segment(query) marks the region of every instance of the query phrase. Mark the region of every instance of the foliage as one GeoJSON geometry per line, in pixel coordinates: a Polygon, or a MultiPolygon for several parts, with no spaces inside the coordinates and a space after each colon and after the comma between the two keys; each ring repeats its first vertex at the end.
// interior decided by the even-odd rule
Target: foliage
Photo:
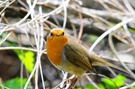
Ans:
{"type": "Polygon", "coordinates": [[[78,86],[74,89],[82,89],[82,87],[78,86]]]}
{"type": "Polygon", "coordinates": [[[23,52],[20,50],[14,50],[18,56],[19,58],[22,62],[28,71],[31,72],[33,70],[34,64],[34,53],[30,51],[23,51],[23,52]],[[24,55],[23,56],[23,54],[24,54],[24,55]]]}
{"type": "MultiPolygon", "coordinates": [[[[97,84],[100,89],[117,89],[122,86],[124,86],[125,80],[126,80],[125,76],[119,74],[118,76],[117,74],[117,77],[111,79],[107,78],[102,78],[102,80],[100,80],[104,83],[103,84],[99,83],[100,84],[97,84]]],[[[96,89],[93,85],[89,84],[85,86],[85,89],[96,89]]],[[[78,89],[82,89],[80,88],[75,88],[78,89]]]]}
{"type": "Polygon", "coordinates": [[[119,75],[116,76],[118,77],[111,79],[111,80],[107,78],[103,78],[102,81],[106,86],[108,89],[117,89],[119,87],[123,86],[126,78],[124,77],[126,76],[123,76],[119,74],[119,75]]]}
{"type": "Polygon", "coordinates": [[[94,89],[96,88],[92,85],[89,84],[85,86],[85,89],[94,89]]]}
{"type": "MultiPolygon", "coordinates": [[[[13,51],[16,53],[20,60],[24,65],[28,71],[29,72],[31,72],[33,70],[34,64],[34,53],[30,51],[26,51],[14,49],[13,51]]],[[[4,42],[9,46],[17,47],[15,46],[18,46],[14,43],[7,41],[4,42]]]]}
{"type": "MultiPolygon", "coordinates": [[[[23,78],[17,78],[19,77],[12,79],[7,81],[3,84],[4,86],[10,89],[21,89],[22,86],[22,89],[23,89],[27,80],[26,78],[21,79],[23,78]]],[[[2,89],[2,87],[0,87],[0,89],[2,89]]],[[[30,86],[31,85],[27,86],[30,87],[30,86]]],[[[31,89],[29,88],[28,88],[26,89],[31,89]]]]}

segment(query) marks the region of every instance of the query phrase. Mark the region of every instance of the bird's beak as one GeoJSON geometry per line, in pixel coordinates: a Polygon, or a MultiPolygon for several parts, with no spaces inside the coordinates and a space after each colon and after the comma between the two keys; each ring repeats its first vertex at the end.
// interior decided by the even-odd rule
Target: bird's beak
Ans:
{"type": "Polygon", "coordinates": [[[55,35],[58,36],[60,36],[60,34],[55,35]]]}

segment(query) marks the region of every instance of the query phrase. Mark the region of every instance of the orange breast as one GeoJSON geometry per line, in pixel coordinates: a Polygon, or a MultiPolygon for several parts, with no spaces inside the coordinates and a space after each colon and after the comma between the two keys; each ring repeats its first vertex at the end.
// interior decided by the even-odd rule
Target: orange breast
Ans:
{"type": "Polygon", "coordinates": [[[60,50],[57,49],[59,48],[53,47],[50,45],[49,46],[47,49],[47,53],[48,57],[52,64],[57,65],[59,65],[61,62],[61,58],[62,54],[61,56],[62,51],[60,50]]]}
{"type": "Polygon", "coordinates": [[[68,41],[66,40],[62,37],[48,37],[46,44],[47,54],[48,57],[52,64],[56,65],[60,65],[62,61],[61,57],[62,59],[62,49],[66,43],[64,43],[68,41]]]}

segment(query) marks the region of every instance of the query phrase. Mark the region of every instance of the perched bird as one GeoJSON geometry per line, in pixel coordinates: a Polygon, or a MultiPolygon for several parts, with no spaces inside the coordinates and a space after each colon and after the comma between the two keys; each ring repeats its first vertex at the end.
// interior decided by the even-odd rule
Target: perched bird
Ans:
{"type": "Polygon", "coordinates": [[[96,73],[94,69],[93,70],[93,66],[108,66],[122,71],[126,71],[125,70],[112,64],[101,59],[96,55],[92,53],[89,54],[87,50],[80,44],[76,42],[77,41],[73,39],[65,34],[63,29],[59,28],[60,29],[57,28],[53,29],[52,29],[48,37],[47,36],[46,47],[47,51],[47,55],[50,61],[54,66],[60,70],[76,75],[77,77],[81,77],[86,71],[90,71],[96,73]]]}

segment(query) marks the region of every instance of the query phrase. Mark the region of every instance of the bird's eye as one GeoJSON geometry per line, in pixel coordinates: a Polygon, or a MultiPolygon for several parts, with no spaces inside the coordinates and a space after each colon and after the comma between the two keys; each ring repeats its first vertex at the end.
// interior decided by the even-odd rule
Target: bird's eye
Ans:
{"type": "Polygon", "coordinates": [[[50,33],[50,36],[53,36],[53,33],[50,33]]]}
{"type": "Polygon", "coordinates": [[[64,35],[64,32],[61,34],[64,35]]]}

